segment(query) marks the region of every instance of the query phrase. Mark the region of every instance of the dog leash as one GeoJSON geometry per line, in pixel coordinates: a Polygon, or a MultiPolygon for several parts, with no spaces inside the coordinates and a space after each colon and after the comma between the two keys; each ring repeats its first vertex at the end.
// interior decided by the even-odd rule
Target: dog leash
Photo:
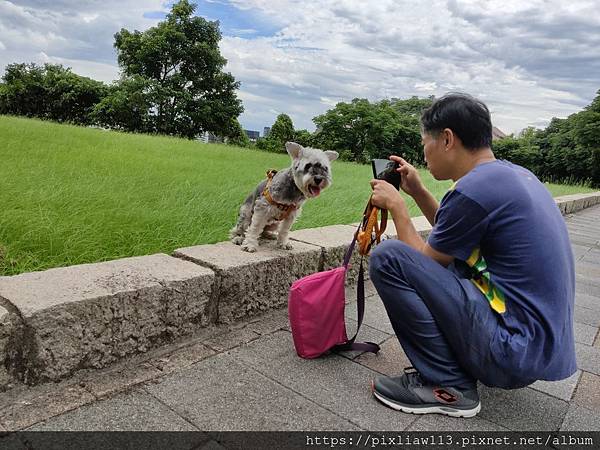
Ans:
{"type": "Polygon", "coordinates": [[[287,218],[291,212],[298,207],[294,204],[283,204],[275,201],[272,197],[270,193],[270,187],[272,183],[272,179],[277,172],[275,169],[271,169],[266,172],[267,179],[267,183],[264,188],[262,194],[270,204],[276,207],[282,211],[284,215],[278,220],[283,220],[287,218]]]}
{"type": "MultiPolygon", "coordinates": [[[[365,309],[365,297],[364,274],[364,270],[363,259],[365,255],[361,254],[360,264],[357,282],[357,327],[354,336],[345,343],[336,345],[332,350],[337,351],[364,351],[376,354],[380,351],[380,346],[376,343],[367,341],[365,342],[355,342],[363,321],[365,309]]],[[[344,267],[348,268],[351,256],[354,250],[360,228],[360,225],[355,234],[352,242],[348,248],[345,254],[343,263],[344,267]]]]}
{"type": "Polygon", "coordinates": [[[386,209],[380,209],[372,204],[371,198],[370,197],[364,212],[362,221],[355,235],[357,240],[359,253],[363,256],[368,255],[373,244],[380,243],[382,235],[386,229],[388,212],[386,209]],[[378,217],[381,210],[381,222],[378,224],[378,217]]]}

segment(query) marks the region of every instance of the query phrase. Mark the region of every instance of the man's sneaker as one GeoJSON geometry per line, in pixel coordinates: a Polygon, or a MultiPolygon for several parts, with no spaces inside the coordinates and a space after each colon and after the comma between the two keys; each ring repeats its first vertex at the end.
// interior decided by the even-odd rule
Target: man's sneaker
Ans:
{"type": "Polygon", "coordinates": [[[441,387],[424,384],[417,370],[410,368],[405,370],[403,375],[396,377],[388,377],[384,376],[378,377],[372,382],[372,392],[377,399],[391,408],[408,413],[420,414],[437,413],[455,417],[473,417],[480,411],[481,406],[476,388],[470,389],[459,389],[452,387],[441,387]]]}

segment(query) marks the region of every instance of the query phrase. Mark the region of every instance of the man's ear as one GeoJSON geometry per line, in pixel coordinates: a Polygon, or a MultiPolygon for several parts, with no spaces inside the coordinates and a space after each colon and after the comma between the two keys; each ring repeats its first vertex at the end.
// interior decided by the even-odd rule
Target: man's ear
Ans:
{"type": "Polygon", "coordinates": [[[443,137],[445,145],[445,150],[447,150],[451,148],[454,144],[455,140],[455,136],[452,130],[448,128],[445,128],[442,133],[445,135],[443,137]]]}
{"type": "Polygon", "coordinates": [[[294,142],[287,142],[285,145],[286,150],[290,156],[294,159],[299,159],[302,152],[302,146],[294,142]]]}
{"type": "Polygon", "coordinates": [[[338,152],[334,151],[326,150],[328,151],[324,151],[325,155],[328,157],[329,161],[333,161],[337,159],[339,155],[338,152]]]}

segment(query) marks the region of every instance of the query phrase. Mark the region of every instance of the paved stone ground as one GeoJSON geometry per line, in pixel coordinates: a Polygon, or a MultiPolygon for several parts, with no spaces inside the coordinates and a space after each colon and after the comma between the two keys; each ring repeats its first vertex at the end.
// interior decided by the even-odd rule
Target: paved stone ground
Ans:
{"type": "MultiPolygon", "coordinates": [[[[381,343],[382,349],[379,355],[349,353],[308,360],[299,359],[294,351],[285,310],[277,310],[252,321],[225,328],[207,328],[193,338],[124,362],[107,370],[84,372],[65,382],[32,388],[18,387],[0,395],[0,430],[316,430],[499,431],[514,430],[583,431],[600,430],[600,212],[599,205],[566,218],[576,259],[577,285],[575,324],[579,370],[573,377],[560,382],[538,382],[527,388],[509,391],[481,387],[482,412],[473,419],[455,419],[437,415],[419,416],[396,412],[385,407],[372,398],[369,387],[370,380],[378,374],[395,374],[410,364],[396,341],[382,305],[372,286],[368,284],[366,316],[360,338],[381,343]]],[[[346,307],[350,332],[355,324],[356,305],[352,302],[346,307]]],[[[348,290],[348,298],[355,294],[348,290]]]]}

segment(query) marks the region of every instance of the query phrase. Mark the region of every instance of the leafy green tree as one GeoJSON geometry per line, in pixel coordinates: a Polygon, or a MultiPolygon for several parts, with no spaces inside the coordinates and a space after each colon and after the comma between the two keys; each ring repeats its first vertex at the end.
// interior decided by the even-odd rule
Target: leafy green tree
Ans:
{"type": "Polygon", "coordinates": [[[227,144],[233,145],[241,147],[250,147],[251,143],[248,136],[237,119],[233,119],[234,122],[231,127],[232,130],[227,138],[227,144]]]}
{"type": "Polygon", "coordinates": [[[302,130],[295,130],[294,135],[292,141],[297,143],[305,147],[313,145],[312,144],[312,136],[310,132],[305,129],[300,129],[302,130]]]}
{"type": "Polygon", "coordinates": [[[166,19],[154,27],[142,32],[123,29],[115,35],[115,44],[122,73],[122,84],[134,77],[140,78],[137,82],[128,84],[123,95],[130,95],[133,83],[144,88],[136,93],[144,96],[149,107],[142,116],[146,118],[144,131],[192,138],[204,131],[210,131],[218,135],[226,136],[236,132],[234,120],[243,110],[241,102],[236,96],[235,91],[239,86],[232,75],[222,71],[227,61],[221,56],[218,44],[221,38],[219,23],[193,16],[196,6],[187,0],[181,0],[174,4],[166,19]]]}
{"type": "Polygon", "coordinates": [[[393,98],[391,101],[392,105],[396,111],[402,114],[405,114],[420,118],[424,110],[431,106],[436,97],[432,96],[428,98],[421,98],[414,96],[408,99],[401,99],[393,98]]]}
{"type": "Polygon", "coordinates": [[[91,123],[90,115],[95,105],[106,95],[108,88],[104,83],[72,73],[69,68],[65,68],[61,65],[47,64],[40,66],[33,64],[8,64],[3,78],[4,82],[3,87],[0,91],[0,113],[26,116],[80,124],[87,124],[91,123]]]}
{"type": "Polygon", "coordinates": [[[138,131],[140,132],[151,130],[150,110],[152,106],[151,98],[144,93],[149,91],[149,81],[140,76],[133,76],[121,80],[110,87],[107,96],[100,101],[95,107],[92,113],[92,118],[95,123],[120,130],[132,132],[138,131]]]}
{"type": "Polygon", "coordinates": [[[312,136],[315,145],[325,149],[338,150],[342,159],[365,162],[372,158],[386,158],[392,154],[399,154],[417,165],[423,162],[420,142],[419,121],[413,107],[406,107],[402,113],[402,101],[396,99],[392,101],[388,100],[372,103],[367,100],[358,98],[349,103],[341,102],[324,114],[312,119],[317,126],[317,132],[312,136]]]}
{"type": "Polygon", "coordinates": [[[263,150],[285,153],[285,143],[289,141],[293,141],[295,137],[295,133],[293,123],[290,117],[286,114],[283,113],[278,115],[267,137],[262,139],[257,142],[257,147],[263,150]]]}

